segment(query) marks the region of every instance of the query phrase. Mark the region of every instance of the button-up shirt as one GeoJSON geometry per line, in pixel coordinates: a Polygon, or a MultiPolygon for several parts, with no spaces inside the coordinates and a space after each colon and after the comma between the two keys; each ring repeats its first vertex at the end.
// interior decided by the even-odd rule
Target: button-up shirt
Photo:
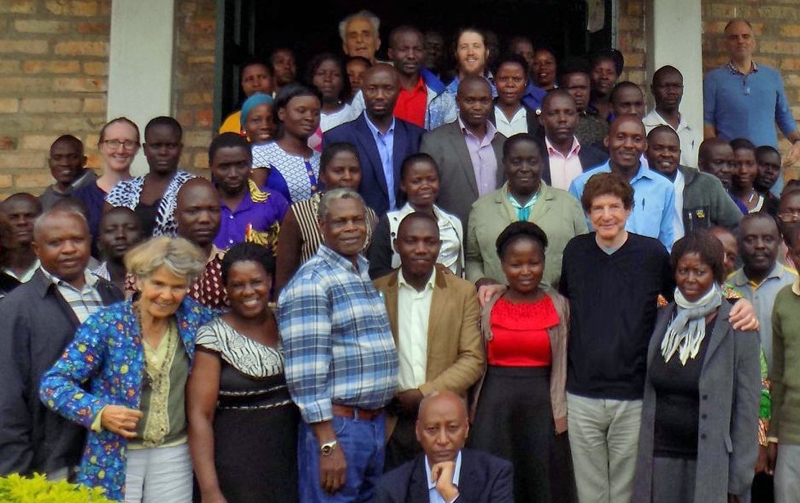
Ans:
{"type": "Polygon", "coordinates": [[[492,143],[497,131],[496,127],[488,121],[486,125],[486,133],[483,138],[479,138],[467,129],[460,116],[457,121],[464,136],[471,161],[479,195],[482,196],[496,190],[497,160],[492,143]]]}
{"type": "Polygon", "coordinates": [[[396,209],[396,201],[393,158],[393,151],[395,124],[394,118],[386,133],[381,133],[378,128],[374,125],[365,113],[366,122],[371,132],[378,150],[382,165],[387,188],[390,211],[396,209]]]}
{"type": "Polygon", "coordinates": [[[541,190],[537,190],[524,205],[519,203],[517,199],[508,191],[508,184],[505,184],[501,189],[505,194],[508,201],[515,211],[516,221],[528,222],[533,206],[537,203],[541,190]]]}
{"type": "MultiPolygon", "coordinates": [[[[630,182],[634,190],[634,206],[631,214],[627,220],[625,228],[630,232],[659,239],[669,251],[674,241],[675,202],[675,192],[672,182],[661,175],[652,171],[644,164],[640,163],[639,169],[630,182]]],[[[570,187],[569,192],[580,201],[586,183],[590,177],[598,173],[611,173],[610,161],[585,173],[573,181],[570,187]]],[[[592,224],[587,219],[590,229],[592,224]]]]}
{"type": "Polygon", "coordinates": [[[403,391],[417,388],[426,382],[427,360],[427,345],[430,310],[434,287],[435,270],[431,271],[430,277],[422,291],[418,291],[406,281],[401,269],[398,274],[398,312],[403,313],[398,319],[399,390],[403,391]]]}
{"type": "Polygon", "coordinates": [[[359,255],[355,266],[350,260],[322,244],[315,255],[301,266],[279,297],[277,315],[284,350],[286,379],[293,400],[299,407],[303,420],[310,424],[329,420],[333,417],[332,402],[339,404],[366,409],[378,409],[388,404],[397,390],[398,358],[384,302],[368,277],[368,261],[359,255]]]}
{"type": "Polygon", "coordinates": [[[549,161],[551,181],[551,186],[563,190],[568,190],[573,180],[579,177],[583,172],[583,168],[579,156],[581,147],[577,138],[573,136],[573,142],[570,150],[566,156],[553,146],[547,137],[545,137],[545,144],[549,161]]]}
{"type": "Polygon", "coordinates": [[[278,191],[259,191],[255,196],[255,202],[250,188],[236,208],[232,209],[221,201],[221,213],[220,228],[213,243],[220,249],[225,250],[236,244],[244,241],[248,226],[255,232],[264,235],[268,234],[277,238],[278,228],[288,208],[288,202],[278,191]]]}
{"type": "Polygon", "coordinates": [[[658,126],[663,125],[668,126],[677,132],[679,137],[681,153],[680,158],[680,164],[686,166],[696,168],[698,167],[698,160],[699,146],[703,139],[699,131],[689,126],[683,115],[680,115],[680,120],[677,129],[674,128],[654,109],[643,118],[643,123],[648,134],[653,129],[658,126]]]}
{"type": "Polygon", "coordinates": [[[741,292],[743,296],[753,304],[760,323],[759,333],[762,347],[766,357],[768,368],[772,370],[772,313],[776,296],[785,286],[794,284],[798,276],[795,272],[776,262],[773,268],[765,279],[760,284],[749,279],[745,274],[743,268],[738,269],[728,278],[728,283],[732,284],[741,292]]]}
{"type": "Polygon", "coordinates": [[[521,107],[509,121],[504,113],[497,104],[494,109],[495,121],[497,131],[509,138],[515,134],[528,132],[527,113],[525,107],[521,107]]]}
{"type": "Polygon", "coordinates": [[[80,323],[84,323],[89,316],[104,306],[103,300],[95,287],[100,278],[92,274],[88,269],[83,272],[85,280],[83,287],[79,289],[41,268],[43,275],[51,282],[55,285],[63,299],[66,301],[80,323]]]}
{"type": "Polygon", "coordinates": [[[393,113],[394,117],[414,124],[420,127],[424,127],[427,108],[427,101],[428,91],[423,78],[420,75],[416,84],[410,91],[401,87],[393,113]]]}
{"type": "Polygon", "coordinates": [[[676,241],[684,236],[683,215],[683,207],[685,184],[685,178],[681,171],[677,169],[675,180],[673,181],[673,185],[675,193],[675,201],[676,217],[673,225],[675,230],[674,235],[674,240],[676,241]]]}
{"type": "Polygon", "coordinates": [[[29,281],[32,277],[36,270],[40,268],[41,265],[38,257],[31,266],[30,268],[18,275],[10,268],[3,268],[3,272],[7,274],[17,280],[21,283],[25,283],[29,281]]]}
{"type": "MultiPolygon", "coordinates": [[[[457,499],[449,501],[445,501],[436,489],[436,482],[432,480],[431,468],[427,456],[425,456],[425,466],[428,486],[429,494],[429,503],[451,503],[457,499]]],[[[452,483],[453,485],[458,486],[460,478],[461,463],[462,459],[461,455],[461,451],[459,451],[456,457],[452,483]]]]}

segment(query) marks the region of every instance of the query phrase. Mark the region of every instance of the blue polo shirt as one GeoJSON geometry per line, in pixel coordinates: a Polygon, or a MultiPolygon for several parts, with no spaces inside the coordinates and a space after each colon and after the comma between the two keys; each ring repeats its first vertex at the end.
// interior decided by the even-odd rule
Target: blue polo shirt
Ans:
{"type": "Polygon", "coordinates": [[[778,140],[775,126],[775,122],[786,137],[798,128],[792,115],[779,72],[773,68],[753,63],[752,70],[748,75],[743,75],[731,63],[707,73],[704,82],[704,123],[715,127],[718,137],[728,141],[740,137],[750,139],[756,146],[767,145],[778,148],[778,140]]]}
{"type": "MultiPolygon", "coordinates": [[[[674,241],[674,222],[678,216],[675,207],[675,197],[674,188],[671,182],[663,176],[651,170],[641,162],[639,169],[631,181],[634,192],[634,205],[633,210],[626,223],[626,230],[638,234],[659,239],[669,251],[674,241]]],[[[573,181],[569,189],[570,193],[580,201],[585,186],[589,178],[598,173],[611,173],[610,160],[605,163],[584,173],[573,181]]],[[[587,220],[591,231],[591,222],[587,220]]]]}

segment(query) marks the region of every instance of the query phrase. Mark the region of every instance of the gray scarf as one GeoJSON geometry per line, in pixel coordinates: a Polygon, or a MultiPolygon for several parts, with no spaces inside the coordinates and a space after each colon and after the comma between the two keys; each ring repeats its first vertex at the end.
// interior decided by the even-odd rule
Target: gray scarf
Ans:
{"type": "Polygon", "coordinates": [[[676,314],[668,327],[661,345],[661,352],[666,363],[670,360],[677,351],[681,362],[684,366],[690,357],[694,359],[698,354],[701,344],[704,339],[706,326],[705,317],[721,306],[722,296],[719,285],[715,284],[703,297],[694,302],[688,301],[677,287],[675,291],[676,314]]]}

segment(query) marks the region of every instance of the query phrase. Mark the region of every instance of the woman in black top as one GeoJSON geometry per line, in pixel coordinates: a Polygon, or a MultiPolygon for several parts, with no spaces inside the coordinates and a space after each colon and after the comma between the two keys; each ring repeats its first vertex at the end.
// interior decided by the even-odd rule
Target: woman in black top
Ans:
{"type": "Polygon", "coordinates": [[[721,285],[724,276],[722,244],[709,232],[697,231],[679,240],[673,247],[671,259],[676,281],[675,300],[660,311],[649,347],[638,456],[633,501],[644,502],[709,503],[739,501],[739,497],[748,492],[753,477],[757,451],[757,428],[760,391],[759,342],[758,333],[733,330],[728,320],[731,305],[725,298],[721,285]]]}

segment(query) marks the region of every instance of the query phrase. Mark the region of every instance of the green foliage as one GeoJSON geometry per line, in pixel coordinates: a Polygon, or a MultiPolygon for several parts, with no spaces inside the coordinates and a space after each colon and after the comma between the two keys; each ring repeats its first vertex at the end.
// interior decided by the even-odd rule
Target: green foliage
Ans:
{"type": "Polygon", "coordinates": [[[111,503],[108,499],[104,497],[102,488],[91,488],[71,484],[64,480],[56,482],[50,482],[42,475],[38,474],[31,478],[25,478],[15,474],[5,477],[0,477],[0,502],[9,503],[111,503]]]}

